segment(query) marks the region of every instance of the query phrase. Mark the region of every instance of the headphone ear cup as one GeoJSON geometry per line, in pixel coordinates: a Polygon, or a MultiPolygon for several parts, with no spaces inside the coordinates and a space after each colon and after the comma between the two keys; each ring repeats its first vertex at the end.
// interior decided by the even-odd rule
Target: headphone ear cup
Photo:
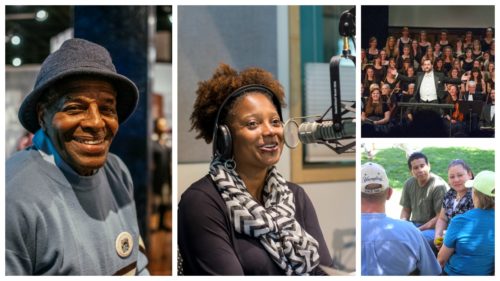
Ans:
{"type": "Polygon", "coordinates": [[[230,159],[232,156],[232,140],[231,133],[229,129],[226,125],[219,125],[218,127],[216,145],[217,154],[223,159],[230,159]]]}

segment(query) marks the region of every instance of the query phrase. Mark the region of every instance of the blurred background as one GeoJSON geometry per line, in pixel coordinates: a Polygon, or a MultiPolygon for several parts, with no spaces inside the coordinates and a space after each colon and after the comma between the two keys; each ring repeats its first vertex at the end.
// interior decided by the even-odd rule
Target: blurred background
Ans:
{"type": "Polygon", "coordinates": [[[104,46],[110,53],[118,72],[130,78],[139,87],[140,97],[138,108],[128,121],[121,125],[119,132],[112,144],[111,151],[119,156],[127,165],[134,181],[137,212],[140,230],[148,251],[150,272],[155,275],[170,275],[172,270],[171,255],[171,155],[172,85],[172,6],[19,6],[6,6],[5,24],[6,28],[5,50],[6,58],[6,118],[5,122],[6,136],[6,158],[31,144],[31,137],[18,122],[17,113],[23,97],[32,90],[36,76],[44,59],[52,52],[58,49],[65,40],[75,37],[89,40],[104,46]]]}

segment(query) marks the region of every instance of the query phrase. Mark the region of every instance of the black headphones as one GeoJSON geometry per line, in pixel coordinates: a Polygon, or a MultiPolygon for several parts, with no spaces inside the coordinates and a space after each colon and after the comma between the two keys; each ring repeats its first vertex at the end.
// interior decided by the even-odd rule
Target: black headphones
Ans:
{"type": "Polygon", "coordinates": [[[272,101],[276,108],[281,121],[283,121],[282,113],[281,108],[281,104],[278,98],[272,90],[265,86],[256,84],[249,84],[241,87],[237,89],[226,98],[221,105],[218,110],[215,120],[212,142],[213,142],[213,155],[214,159],[218,158],[222,160],[230,159],[232,156],[232,140],[231,133],[228,126],[223,124],[219,124],[220,120],[220,116],[229,101],[245,93],[254,91],[268,94],[272,97],[272,101]]]}

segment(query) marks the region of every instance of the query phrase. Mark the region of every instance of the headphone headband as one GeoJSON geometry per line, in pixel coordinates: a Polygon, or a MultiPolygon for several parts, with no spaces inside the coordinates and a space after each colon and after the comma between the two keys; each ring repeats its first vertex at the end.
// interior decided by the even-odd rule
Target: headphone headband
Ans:
{"type": "Polygon", "coordinates": [[[219,120],[223,110],[227,105],[229,101],[245,93],[256,91],[257,92],[263,92],[271,95],[272,100],[277,109],[280,119],[283,120],[281,108],[281,104],[279,100],[273,91],[269,88],[263,85],[257,84],[250,84],[241,87],[232,92],[222,103],[218,110],[216,115],[213,133],[212,144],[213,142],[213,153],[214,159],[228,153],[221,153],[218,149],[218,142],[217,137],[219,129],[219,124],[220,120],[219,120]]]}

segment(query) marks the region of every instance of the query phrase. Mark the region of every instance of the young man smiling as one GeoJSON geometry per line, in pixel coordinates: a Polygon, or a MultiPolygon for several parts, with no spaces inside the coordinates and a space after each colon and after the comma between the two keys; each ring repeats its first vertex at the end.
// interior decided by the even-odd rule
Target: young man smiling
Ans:
{"type": "Polygon", "coordinates": [[[121,122],[125,121],[134,111],[138,100],[138,90],[134,83],[127,78],[117,73],[109,54],[103,47],[82,39],[70,39],[45,60],[38,75],[33,91],[26,96],[19,110],[19,119],[23,127],[34,134],[33,146],[15,154],[6,162],[6,275],[115,275],[134,274],[147,275],[147,260],[139,232],[133,195],[133,183],[126,165],[115,155],[109,153],[109,148],[121,122]]]}
{"type": "Polygon", "coordinates": [[[400,205],[403,207],[401,213],[400,218],[404,220],[408,220],[421,230],[426,239],[435,250],[433,241],[435,232],[435,227],[441,208],[444,195],[449,188],[447,183],[440,177],[430,172],[431,167],[426,155],[420,152],[414,152],[408,159],[408,164],[412,177],[405,182],[400,201],[400,205]]]}

